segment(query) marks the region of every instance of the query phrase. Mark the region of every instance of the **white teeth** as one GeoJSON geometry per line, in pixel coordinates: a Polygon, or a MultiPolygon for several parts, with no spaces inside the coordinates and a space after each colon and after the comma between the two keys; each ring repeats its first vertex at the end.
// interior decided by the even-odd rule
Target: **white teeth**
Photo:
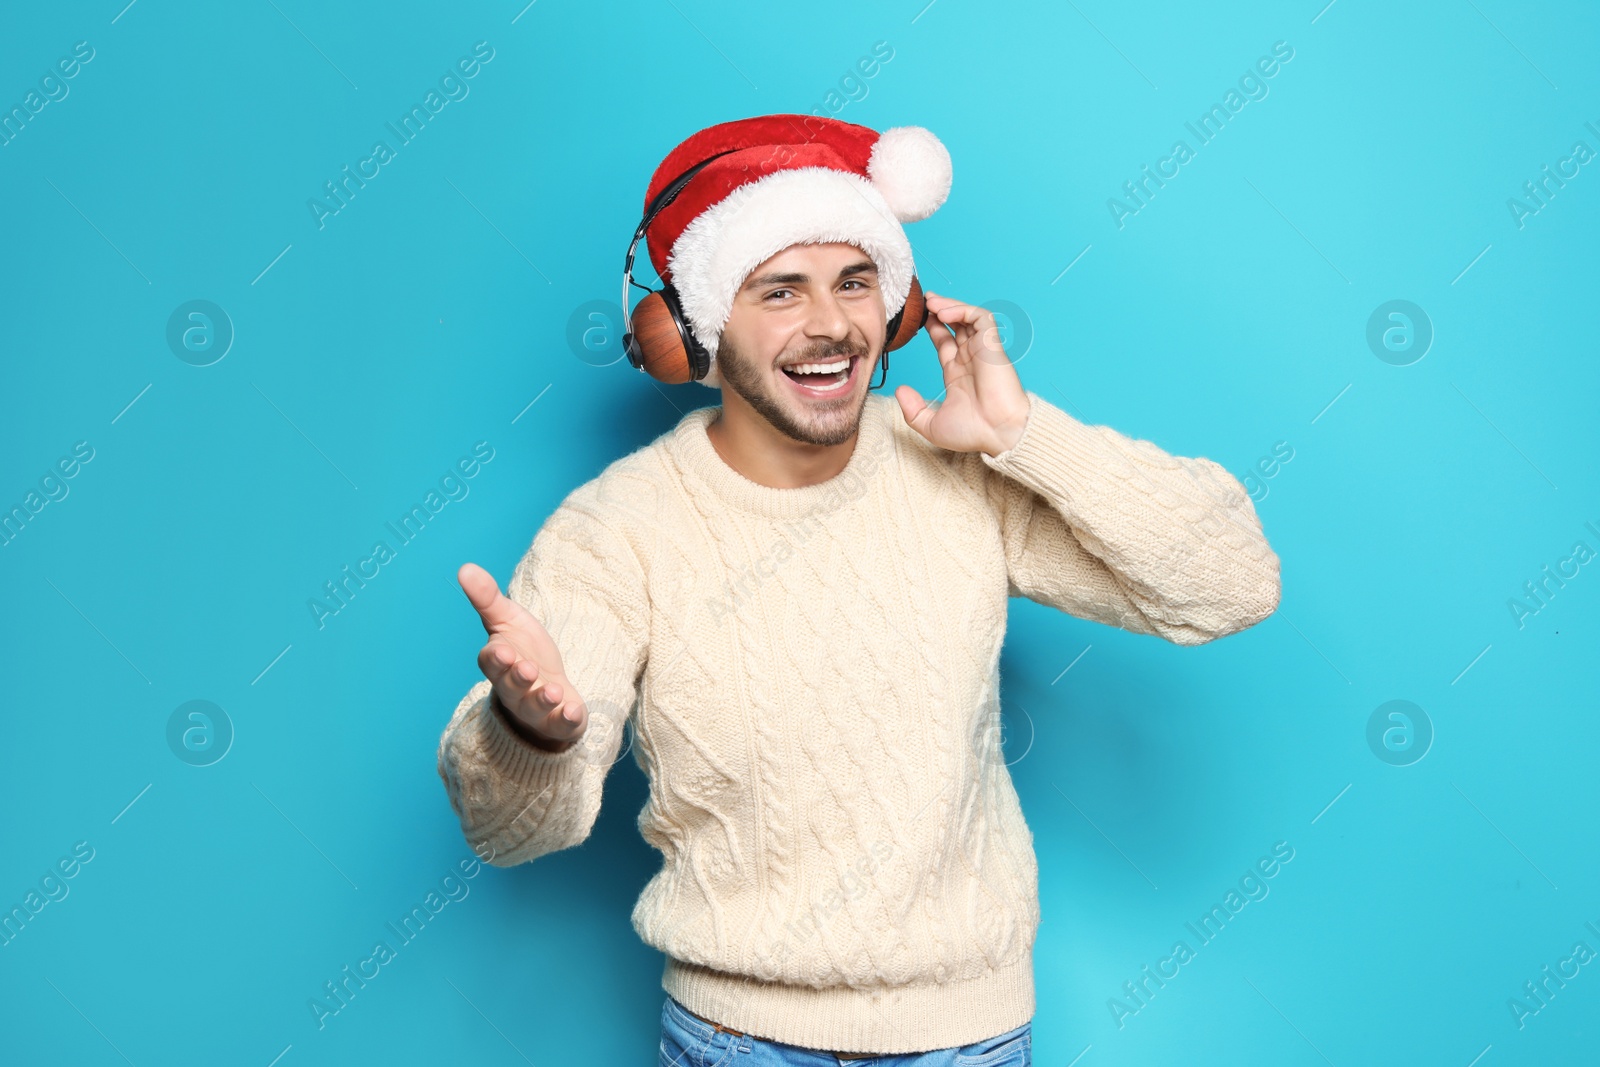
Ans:
{"type": "Polygon", "coordinates": [[[825,364],[813,363],[789,366],[785,370],[797,373],[835,373],[849,369],[849,358],[837,362],[825,364]]]}

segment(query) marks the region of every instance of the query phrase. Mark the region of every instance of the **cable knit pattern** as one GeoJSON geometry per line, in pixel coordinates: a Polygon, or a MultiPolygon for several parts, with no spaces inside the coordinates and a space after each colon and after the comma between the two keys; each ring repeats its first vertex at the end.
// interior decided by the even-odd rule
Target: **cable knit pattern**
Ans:
{"type": "Polygon", "coordinates": [[[1035,1014],[1032,955],[1039,919],[1037,856],[999,742],[999,663],[1009,596],[1025,596],[1079,617],[1190,646],[1261,622],[1279,603],[1280,569],[1247,493],[1222,467],[1079,421],[1030,391],[1028,420],[1014,447],[999,456],[939,450],[907,426],[892,396],[869,395],[857,444],[844,471],[822,484],[781,490],[752,483],[721,460],[705,431],[720,409],[703,407],[567,496],[536,535],[507,589],[548,628],[591,718],[578,744],[559,754],[533,748],[509,730],[485,680],[466,692],[439,741],[438,770],[469,842],[492,845],[497,866],[523,863],[587,839],[628,721],[650,790],[637,826],[664,859],[632,910],[634,930],[667,957],[662,987],[696,1013],[761,1037],[818,1049],[902,1054],[970,1043],[1016,1027],[1035,1014]]]}

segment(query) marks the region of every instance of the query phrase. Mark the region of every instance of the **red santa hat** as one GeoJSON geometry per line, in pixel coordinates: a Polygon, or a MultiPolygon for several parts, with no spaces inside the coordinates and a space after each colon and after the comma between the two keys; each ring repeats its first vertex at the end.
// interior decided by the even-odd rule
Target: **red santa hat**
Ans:
{"type": "Polygon", "coordinates": [[[887,315],[892,318],[905,303],[915,270],[911,249],[900,223],[928,218],[947,198],[953,176],[949,152],[929,130],[912,126],[891,128],[881,133],[865,127],[819,116],[779,114],[738,120],[712,126],[689,137],[669,153],[653,174],[644,200],[647,205],[669,184],[696,165],[711,159],[652,221],[645,235],[648,252],[656,271],[677,290],[686,322],[713,358],[703,385],[720,386],[715,360],[718,342],[741,284],[758,265],[786,247],[800,243],[847,242],[862,248],[877,267],[887,315]]]}

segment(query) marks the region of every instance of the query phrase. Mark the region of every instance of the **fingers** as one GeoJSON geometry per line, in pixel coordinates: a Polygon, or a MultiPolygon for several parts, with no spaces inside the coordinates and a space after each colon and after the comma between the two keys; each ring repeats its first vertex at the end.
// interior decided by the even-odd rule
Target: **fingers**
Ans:
{"type": "Polygon", "coordinates": [[[459,569],[457,578],[490,636],[478,655],[478,664],[504,708],[522,724],[551,740],[568,740],[581,733],[587,719],[578,695],[563,684],[559,656],[536,621],[522,606],[502,593],[492,576],[476,564],[466,563],[459,569]],[[545,671],[533,657],[534,653],[548,659],[552,667],[545,671]]]}
{"type": "Polygon", "coordinates": [[[497,582],[488,572],[478,565],[468,562],[458,570],[458,581],[473,607],[478,613],[487,633],[492,635],[509,627],[519,618],[522,612],[521,606],[502,594],[497,582]]]}
{"type": "Polygon", "coordinates": [[[950,328],[936,317],[929,315],[924,327],[934,346],[941,365],[947,364],[951,360],[955,358],[959,350],[959,345],[950,328]]]}
{"type": "Polygon", "coordinates": [[[947,324],[958,323],[974,325],[984,316],[992,314],[985,308],[935,294],[924,293],[929,312],[947,324]]]}
{"type": "Polygon", "coordinates": [[[511,706],[513,697],[520,698],[531,690],[538,677],[539,672],[536,664],[519,655],[514,645],[503,636],[495,635],[479,650],[478,661],[480,669],[502,695],[503,702],[511,706]]]}
{"type": "MultiPolygon", "coordinates": [[[[982,356],[992,363],[996,353],[1003,353],[999,328],[991,311],[979,305],[968,304],[935,294],[925,293],[930,323],[936,320],[947,328],[957,343],[956,351],[967,357],[982,356]]],[[[930,338],[934,334],[930,327],[930,338]]]]}
{"type": "Polygon", "coordinates": [[[921,433],[922,429],[918,424],[918,420],[924,417],[925,413],[931,414],[929,406],[923,397],[911,386],[903,384],[896,388],[894,395],[900,406],[906,422],[921,433]]]}
{"type": "Polygon", "coordinates": [[[992,315],[987,309],[935,294],[925,294],[930,320],[936,320],[952,331],[953,336],[960,346],[965,347],[988,326],[993,326],[992,315]]]}
{"type": "Polygon", "coordinates": [[[938,312],[953,308],[964,308],[972,306],[965,302],[926,290],[924,294],[926,304],[931,312],[938,312]]]}
{"type": "Polygon", "coordinates": [[[562,706],[568,693],[558,680],[545,674],[533,660],[519,655],[511,640],[496,634],[481,649],[478,658],[480,669],[491,682],[502,704],[520,719],[545,733],[553,715],[563,711],[569,721],[575,714],[571,708],[562,706]]]}

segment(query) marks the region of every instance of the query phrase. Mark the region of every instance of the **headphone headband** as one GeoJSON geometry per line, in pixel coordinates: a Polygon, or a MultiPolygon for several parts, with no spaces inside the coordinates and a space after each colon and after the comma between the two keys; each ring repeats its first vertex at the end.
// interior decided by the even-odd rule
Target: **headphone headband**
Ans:
{"type": "Polygon", "coordinates": [[[650,201],[628,247],[626,255],[621,295],[621,306],[625,331],[624,346],[630,360],[640,371],[644,370],[643,362],[634,361],[634,347],[628,343],[632,333],[629,291],[630,285],[635,285],[631,276],[637,245],[656,216],[670,204],[694,176],[716,159],[733,151],[727,150],[716,154],[696,164],[678,176],[650,201]]]}

